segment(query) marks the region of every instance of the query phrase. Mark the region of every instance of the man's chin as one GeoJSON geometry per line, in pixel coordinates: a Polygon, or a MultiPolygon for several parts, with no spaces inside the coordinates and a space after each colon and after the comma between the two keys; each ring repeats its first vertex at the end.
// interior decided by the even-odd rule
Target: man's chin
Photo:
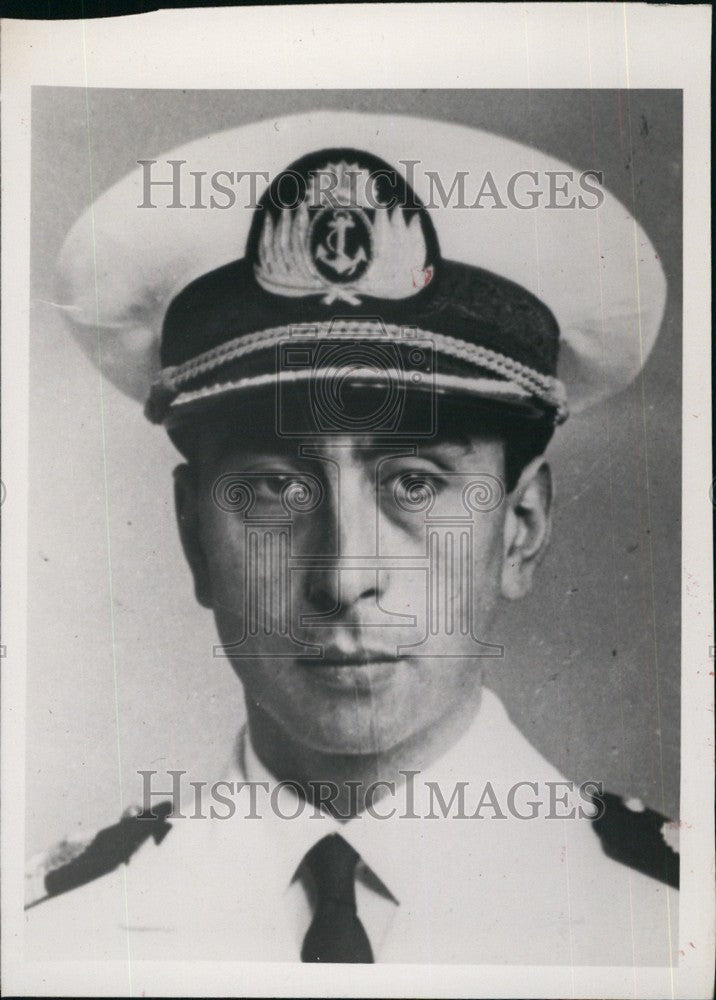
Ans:
{"type": "Polygon", "coordinates": [[[399,718],[392,712],[381,712],[375,704],[351,704],[347,698],[344,704],[334,705],[332,711],[314,715],[310,718],[290,716],[277,720],[293,744],[302,745],[312,751],[337,757],[385,755],[410,738],[414,731],[411,716],[401,712],[399,718]]]}

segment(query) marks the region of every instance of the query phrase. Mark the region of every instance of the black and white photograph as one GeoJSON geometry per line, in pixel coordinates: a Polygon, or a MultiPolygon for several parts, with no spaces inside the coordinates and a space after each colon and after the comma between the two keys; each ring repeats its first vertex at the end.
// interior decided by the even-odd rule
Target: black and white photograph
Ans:
{"type": "MultiPolygon", "coordinates": [[[[295,18],[280,8],[183,12],[169,50],[204,16],[241,29],[263,52],[282,23],[276,63],[258,80],[218,71],[189,86],[142,76],[129,56],[125,83],[92,72],[112,25],[83,27],[82,61],[67,42],[67,72],[34,76],[23,93],[25,117],[4,152],[14,177],[26,169],[24,201],[10,210],[3,168],[3,289],[13,277],[11,234],[25,227],[17,281],[3,312],[3,772],[12,812],[4,827],[4,960],[18,995],[710,996],[713,988],[713,738],[713,589],[711,554],[709,263],[691,247],[708,246],[707,197],[694,213],[693,185],[708,156],[708,120],[698,131],[674,74],[639,84],[640,49],[607,86],[597,77],[612,29],[629,55],[628,3],[617,20],[600,5],[575,28],[576,5],[556,5],[586,47],[592,83],[532,79],[517,86],[443,77],[425,86],[326,73],[312,84],[285,59],[295,18]]],[[[530,4],[511,14],[535,45],[558,14],[530,4]]],[[[360,39],[339,29],[348,8],[312,8],[305,24],[336,18],[324,37],[355,49],[360,39]]],[[[409,24],[401,43],[449,65],[450,53],[409,24]]],[[[115,22],[141,49],[143,16],[115,22]]],[[[705,8],[689,7],[688,27],[709,30],[705,8]]]]}

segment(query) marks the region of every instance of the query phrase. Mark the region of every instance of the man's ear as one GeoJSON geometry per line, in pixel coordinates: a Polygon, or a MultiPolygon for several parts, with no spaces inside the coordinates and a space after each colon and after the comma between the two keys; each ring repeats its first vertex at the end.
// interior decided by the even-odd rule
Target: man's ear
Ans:
{"type": "Polygon", "coordinates": [[[514,490],[508,497],[504,536],[504,549],[501,587],[503,596],[511,600],[520,598],[527,594],[531,588],[534,571],[548,545],[551,526],[552,484],[550,468],[542,456],[538,456],[525,467],[514,490]]]}
{"type": "Polygon", "coordinates": [[[212,608],[210,576],[201,537],[199,511],[199,494],[196,470],[191,465],[183,464],[174,469],[175,505],[179,532],[184,553],[193,575],[195,594],[199,603],[206,608],[212,608]]]}

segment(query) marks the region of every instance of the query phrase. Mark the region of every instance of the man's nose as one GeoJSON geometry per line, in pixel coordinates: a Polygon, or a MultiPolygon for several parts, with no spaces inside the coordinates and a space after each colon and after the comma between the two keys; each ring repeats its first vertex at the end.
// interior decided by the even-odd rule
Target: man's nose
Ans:
{"type": "Polygon", "coordinates": [[[316,513],[310,536],[305,538],[300,556],[308,561],[305,580],[307,596],[313,607],[328,612],[341,606],[345,608],[363,600],[374,604],[385,584],[384,574],[379,568],[377,555],[376,506],[373,486],[361,471],[340,466],[327,486],[323,503],[316,513]]]}

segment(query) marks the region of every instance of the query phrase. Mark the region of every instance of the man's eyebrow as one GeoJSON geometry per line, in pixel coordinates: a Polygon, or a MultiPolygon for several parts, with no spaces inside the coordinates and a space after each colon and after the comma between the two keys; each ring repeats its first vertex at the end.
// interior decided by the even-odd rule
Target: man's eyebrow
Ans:
{"type": "Polygon", "coordinates": [[[385,445],[371,444],[361,447],[360,452],[371,460],[383,457],[386,462],[402,460],[408,462],[412,459],[428,459],[445,471],[453,471],[455,463],[451,459],[452,455],[456,458],[462,457],[469,446],[468,438],[461,440],[456,437],[439,442],[417,443],[412,446],[416,449],[411,453],[407,447],[402,451],[396,444],[395,454],[386,453],[385,445]],[[455,448],[461,449],[454,453],[455,448]]]}
{"type": "Polygon", "coordinates": [[[220,460],[229,465],[237,472],[246,471],[251,471],[253,467],[260,464],[264,471],[270,472],[272,464],[276,466],[276,472],[286,471],[289,466],[297,470],[300,466],[304,465],[306,460],[298,456],[288,454],[284,452],[269,450],[248,450],[241,448],[236,450],[228,449],[221,453],[220,460]]]}
{"type": "Polygon", "coordinates": [[[422,457],[428,459],[446,471],[454,471],[457,460],[464,458],[469,449],[469,440],[450,439],[450,441],[432,445],[428,444],[418,448],[417,457],[422,457]]]}

